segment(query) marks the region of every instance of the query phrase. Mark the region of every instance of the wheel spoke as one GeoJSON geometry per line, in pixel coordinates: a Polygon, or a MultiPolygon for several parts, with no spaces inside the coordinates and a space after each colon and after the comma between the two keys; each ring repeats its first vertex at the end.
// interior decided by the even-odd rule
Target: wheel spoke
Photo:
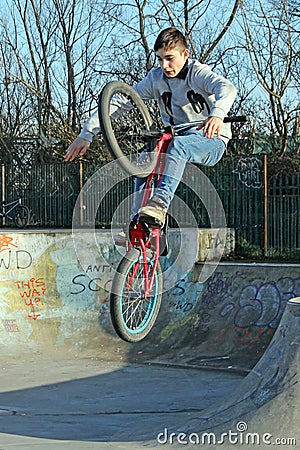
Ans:
{"type": "MultiPolygon", "coordinates": [[[[145,297],[145,285],[146,283],[144,271],[144,265],[143,260],[135,263],[127,274],[125,285],[126,287],[122,295],[122,315],[126,325],[131,330],[137,330],[142,327],[143,327],[151,315],[153,307],[155,304],[155,296],[152,291],[148,297],[145,297]],[[139,264],[138,271],[134,270],[135,264],[139,264]]],[[[151,277],[153,266],[151,261],[148,261],[148,278],[151,277]]],[[[155,291],[156,287],[155,281],[152,290],[155,291]]]]}

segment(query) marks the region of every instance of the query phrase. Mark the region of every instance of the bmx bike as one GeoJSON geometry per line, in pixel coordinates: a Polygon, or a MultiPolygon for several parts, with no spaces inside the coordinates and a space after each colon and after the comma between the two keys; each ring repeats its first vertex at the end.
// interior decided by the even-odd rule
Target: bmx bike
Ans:
{"type": "MultiPolygon", "coordinates": [[[[112,81],[105,85],[99,96],[98,109],[100,126],[105,144],[113,157],[129,175],[147,178],[141,207],[145,205],[151,196],[153,189],[159,182],[164,166],[165,155],[169,144],[174,137],[193,127],[201,127],[204,122],[195,122],[180,124],[166,130],[159,130],[153,129],[153,122],[148,108],[133,88],[120,81],[112,81]],[[123,114],[119,114],[121,105],[123,114]]],[[[110,308],[112,323],[116,332],[121,339],[130,342],[137,342],[145,338],[151,330],[155,322],[160,309],[163,287],[162,271],[159,259],[166,251],[164,236],[167,234],[167,220],[163,227],[152,219],[140,216],[136,222],[131,224],[129,228],[129,243],[127,251],[117,267],[113,280],[110,298],[110,308]]],[[[226,122],[242,122],[246,120],[245,116],[225,117],[226,122]]]]}
{"type": "Polygon", "coordinates": [[[24,228],[28,224],[29,218],[29,211],[28,207],[22,204],[21,198],[8,203],[4,201],[2,202],[0,212],[0,219],[2,220],[5,218],[7,218],[14,223],[17,228],[24,228]]]}

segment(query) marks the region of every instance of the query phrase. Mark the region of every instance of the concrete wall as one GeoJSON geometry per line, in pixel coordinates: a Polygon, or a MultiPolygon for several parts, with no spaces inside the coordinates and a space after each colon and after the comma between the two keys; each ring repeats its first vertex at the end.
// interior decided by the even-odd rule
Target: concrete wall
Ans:
{"type": "Polygon", "coordinates": [[[171,250],[169,256],[162,259],[165,282],[165,290],[161,312],[154,330],[143,343],[132,346],[125,344],[116,337],[110,322],[109,311],[109,292],[114,271],[121,255],[113,245],[110,231],[91,232],[82,230],[74,235],[69,231],[58,232],[36,231],[16,232],[5,230],[0,235],[0,356],[12,356],[22,354],[45,354],[51,351],[58,351],[110,357],[119,352],[126,357],[136,359],[136,348],[140,349],[140,360],[154,359],[188,363],[198,365],[211,365],[226,361],[228,365],[235,363],[235,356],[246,347],[251,349],[251,361],[245,361],[245,366],[250,366],[269,342],[278,324],[288,299],[300,296],[300,265],[216,264],[192,264],[198,254],[198,235],[188,230],[183,230],[183,236],[171,230],[170,237],[171,250]]]}

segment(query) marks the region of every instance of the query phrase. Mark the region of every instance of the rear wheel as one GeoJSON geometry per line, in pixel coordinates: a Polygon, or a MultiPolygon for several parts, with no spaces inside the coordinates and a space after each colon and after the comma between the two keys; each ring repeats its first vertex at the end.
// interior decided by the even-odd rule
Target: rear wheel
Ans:
{"type": "Polygon", "coordinates": [[[27,207],[27,206],[22,205],[18,205],[15,209],[15,214],[13,218],[14,224],[15,224],[17,228],[23,228],[28,224],[29,218],[29,210],[27,207]]]}
{"type": "Polygon", "coordinates": [[[136,91],[130,86],[120,81],[112,81],[105,85],[100,94],[98,105],[99,120],[103,138],[108,149],[114,158],[119,160],[118,162],[128,174],[141,177],[146,177],[154,169],[156,148],[156,139],[150,137],[145,135],[145,131],[151,131],[152,120],[148,109],[143,101],[136,91]],[[118,113],[114,112],[118,107],[118,113]]]}
{"type": "MultiPolygon", "coordinates": [[[[119,265],[113,281],[111,297],[110,298],[110,306],[112,322],[117,333],[123,340],[130,342],[137,342],[146,337],[151,330],[155,322],[161,305],[162,289],[162,273],[159,261],[154,276],[154,280],[152,289],[149,295],[145,295],[146,290],[145,273],[145,264],[142,253],[138,249],[132,248],[121,261],[119,265]]],[[[149,280],[154,270],[154,264],[149,251],[149,256],[147,256],[148,270],[146,275],[149,280]]]]}

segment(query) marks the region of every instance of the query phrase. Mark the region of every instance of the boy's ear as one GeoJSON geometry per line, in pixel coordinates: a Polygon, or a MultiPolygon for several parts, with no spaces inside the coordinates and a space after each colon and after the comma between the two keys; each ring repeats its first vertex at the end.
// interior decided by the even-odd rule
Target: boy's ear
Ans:
{"type": "Polygon", "coordinates": [[[184,55],[187,59],[188,58],[190,54],[189,49],[186,48],[184,51],[184,55]]]}

